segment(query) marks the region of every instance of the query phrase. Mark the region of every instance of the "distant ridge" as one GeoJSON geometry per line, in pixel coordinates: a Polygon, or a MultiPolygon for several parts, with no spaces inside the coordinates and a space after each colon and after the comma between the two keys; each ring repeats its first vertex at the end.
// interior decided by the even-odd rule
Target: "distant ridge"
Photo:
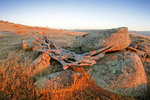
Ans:
{"type": "Polygon", "coordinates": [[[150,36],[150,31],[129,31],[132,32],[137,33],[145,35],[150,36]]]}
{"type": "MultiPolygon", "coordinates": [[[[73,29],[75,30],[70,30],[68,31],[80,32],[93,33],[101,32],[106,30],[108,29],[73,29]]],[[[150,31],[128,31],[131,32],[145,35],[150,36],[150,31]]]]}
{"type": "Polygon", "coordinates": [[[47,27],[31,26],[19,24],[14,23],[7,21],[0,20],[0,32],[6,31],[11,32],[22,35],[33,35],[37,33],[46,34],[53,35],[57,36],[56,35],[60,36],[67,35],[75,35],[73,36],[77,35],[81,35],[85,33],[77,32],[76,32],[60,29],[55,29],[47,27]]]}

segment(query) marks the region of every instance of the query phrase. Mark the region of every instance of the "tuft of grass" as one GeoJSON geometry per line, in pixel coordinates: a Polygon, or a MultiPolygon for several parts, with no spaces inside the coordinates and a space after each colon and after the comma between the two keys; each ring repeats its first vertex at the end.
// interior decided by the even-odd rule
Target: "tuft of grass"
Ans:
{"type": "Polygon", "coordinates": [[[0,95],[1,99],[19,99],[17,100],[24,99],[28,99],[26,98],[32,99],[37,98],[35,96],[36,91],[36,87],[34,85],[32,78],[32,68],[28,68],[26,67],[26,63],[22,62],[20,62],[19,58],[15,58],[15,59],[11,57],[6,58],[8,59],[4,59],[0,60],[0,95]]]}

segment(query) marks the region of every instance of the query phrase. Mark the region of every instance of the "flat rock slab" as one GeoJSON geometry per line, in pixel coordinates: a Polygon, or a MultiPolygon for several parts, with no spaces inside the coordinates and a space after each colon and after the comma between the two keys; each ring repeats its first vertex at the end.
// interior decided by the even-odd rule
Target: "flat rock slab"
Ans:
{"type": "Polygon", "coordinates": [[[0,33],[0,37],[9,37],[16,36],[20,36],[18,34],[11,32],[7,31],[3,31],[1,32],[0,33]]]}
{"type": "Polygon", "coordinates": [[[103,59],[98,60],[96,64],[91,67],[86,69],[91,76],[94,81],[95,81],[97,85],[108,90],[112,92],[126,96],[140,96],[144,95],[147,91],[147,77],[141,60],[137,54],[129,52],[115,52],[117,53],[112,53],[106,54],[103,58],[103,59]]]}
{"type": "Polygon", "coordinates": [[[113,48],[107,51],[112,51],[121,50],[129,46],[130,44],[130,38],[129,34],[128,29],[127,27],[122,27],[120,28],[107,30],[103,32],[96,33],[86,34],[85,35],[76,37],[76,40],[74,41],[74,45],[73,45],[75,49],[75,52],[78,53],[83,53],[99,49],[106,47],[108,47],[112,46],[113,48]]]}
{"type": "Polygon", "coordinates": [[[57,89],[64,88],[70,86],[74,83],[74,74],[75,72],[71,70],[64,70],[62,71],[56,72],[40,78],[36,81],[36,84],[39,89],[57,89]]]}

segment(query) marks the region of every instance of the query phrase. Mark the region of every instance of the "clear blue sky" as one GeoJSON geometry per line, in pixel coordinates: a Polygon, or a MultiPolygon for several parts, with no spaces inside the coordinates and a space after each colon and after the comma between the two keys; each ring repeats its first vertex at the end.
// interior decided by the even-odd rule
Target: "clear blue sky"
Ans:
{"type": "Polygon", "coordinates": [[[34,26],[47,26],[51,28],[66,29],[105,29],[126,26],[131,30],[146,31],[150,31],[150,0],[0,0],[0,20],[3,20],[22,24],[34,26]]]}

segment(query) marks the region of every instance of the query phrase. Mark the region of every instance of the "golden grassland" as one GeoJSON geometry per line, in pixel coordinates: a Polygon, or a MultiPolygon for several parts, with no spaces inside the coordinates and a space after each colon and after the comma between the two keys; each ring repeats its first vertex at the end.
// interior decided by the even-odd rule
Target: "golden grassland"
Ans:
{"type": "MultiPolygon", "coordinates": [[[[24,60],[20,60],[23,59],[19,57],[14,59],[13,54],[10,53],[8,57],[4,59],[0,60],[0,99],[13,100],[24,100],[28,99],[30,100],[39,99],[43,100],[43,99],[62,100],[66,99],[64,100],[75,99],[73,100],[80,99],[85,99],[92,98],[99,99],[99,97],[95,95],[93,94],[95,93],[89,93],[92,91],[81,91],[86,88],[88,84],[87,85],[87,80],[85,79],[76,80],[72,87],[70,87],[63,89],[49,89],[45,90],[45,89],[40,90],[35,86],[33,77],[32,73],[33,69],[30,65],[30,68],[28,67],[27,66],[30,61],[24,60]]],[[[50,69],[48,69],[52,72],[56,70],[57,69],[52,69],[53,67],[50,69]]],[[[40,74],[42,75],[44,72],[40,74]]]]}
{"type": "MultiPolygon", "coordinates": [[[[26,26],[2,21],[0,21],[0,32],[4,32],[5,33],[4,31],[18,34],[20,35],[10,36],[0,36],[0,100],[53,100],[99,100],[101,99],[108,100],[109,97],[113,98],[113,100],[124,99],[136,99],[134,98],[122,98],[121,96],[117,95],[108,95],[107,91],[102,90],[104,89],[99,89],[91,79],[90,81],[90,76],[79,78],[75,75],[75,80],[73,85],[71,87],[67,87],[63,89],[41,89],[39,90],[36,86],[35,82],[39,77],[47,75],[54,72],[62,70],[62,66],[55,61],[51,60],[51,65],[42,71],[38,73],[35,75],[33,75],[33,66],[28,67],[30,66],[29,65],[34,62],[32,61],[39,56],[38,52],[32,51],[27,52],[21,49],[15,49],[19,47],[18,46],[9,44],[12,43],[16,43],[21,40],[22,37],[25,36],[35,35],[35,33],[42,34],[48,34],[52,41],[56,42],[57,43],[62,47],[66,49],[70,48],[76,36],[84,34],[84,33],[75,32],[71,32],[62,30],[51,29],[47,28],[35,27],[26,26]]],[[[20,48],[20,43],[19,46],[20,48]]]]}
{"type": "MultiPolygon", "coordinates": [[[[80,32],[71,32],[63,30],[51,29],[49,28],[33,27],[16,24],[8,22],[0,21],[0,32],[4,33],[7,32],[13,33],[17,34],[15,36],[11,35],[5,36],[0,36],[0,99],[11,100],[11,99],[16,100],[28,100],[26,99],[32,100],[39,99],[43,100],[44,99],[51,99],[55,100],[64,99],[79,99],[83,98],[82,94],[82,91],[80,96],[80,92],[73,93],[73,91],[76,91],[77,86],[81,86],[76,84],[79,83],[76,81],[72,87],[72,88],[69,87],[65,89],[58,89],[39,90],[34,83],[36,79],[37,79],[42,76],[52,73],[59,70],[62,70],[62,67],[54,61],[51,62],[51,66],[38,73],[38,74],[33,76],[32,72],[33,70],[33,66],[28,67],[33,61],[33,59],[37,57],[38,54],[34,51],[28,52],[21,50],[15,49],[18,48],[14,45],[9,44],[11,43],[15,43],[19,41],[20,41],[23,36],[28,36],[35,35],[36,33],[40,34],[44,34],[47,33],[51,39],[57,41],[55,42],[60,43],[60,45],[65,47],[67,39],[71,39],[70,40],[69,44],[79,33],[80,32]],[[63,39],[58,39],[58,38],[62,38],[63,39]]],[[[80,90],[83,88],[77,88],[80,90]]]]}
{"type": "MultiPolygon", "coordinates": [[[[62,68],[56,61],[51,61],[51,66],[47,68],[35,75],[33,75],[33,66],[27,67],[34,61],[32,61],[34,56],[37,56],[37,55],[31,53],[21,51],[8,51],[7,57],[4,57],[4,58],[0,60],[0,99],[3,100],[81,100],[105,100],[109,98],[111,98],[114,100],[120,99],[125,100],[127,99],[128,100],[128,98],[121,97],[120,95],[111,95],[104,90],[99,88],[95,84],[91,79],[90,81],[90,76],[83,77],[79,78],[76,76],[75,75],[75,80],[72,86],[61,89],[60,88],[54,89],[50,88],[46,89],[39,89],[36,87],[35,80],[42,76],[55,72],[63,69],[62,68]],[[33,57],[28,57],[32,55],[33,55],[33,57]]],[[[132,98],[132,100],[136,99],[134,98],[132,98]]]]}

